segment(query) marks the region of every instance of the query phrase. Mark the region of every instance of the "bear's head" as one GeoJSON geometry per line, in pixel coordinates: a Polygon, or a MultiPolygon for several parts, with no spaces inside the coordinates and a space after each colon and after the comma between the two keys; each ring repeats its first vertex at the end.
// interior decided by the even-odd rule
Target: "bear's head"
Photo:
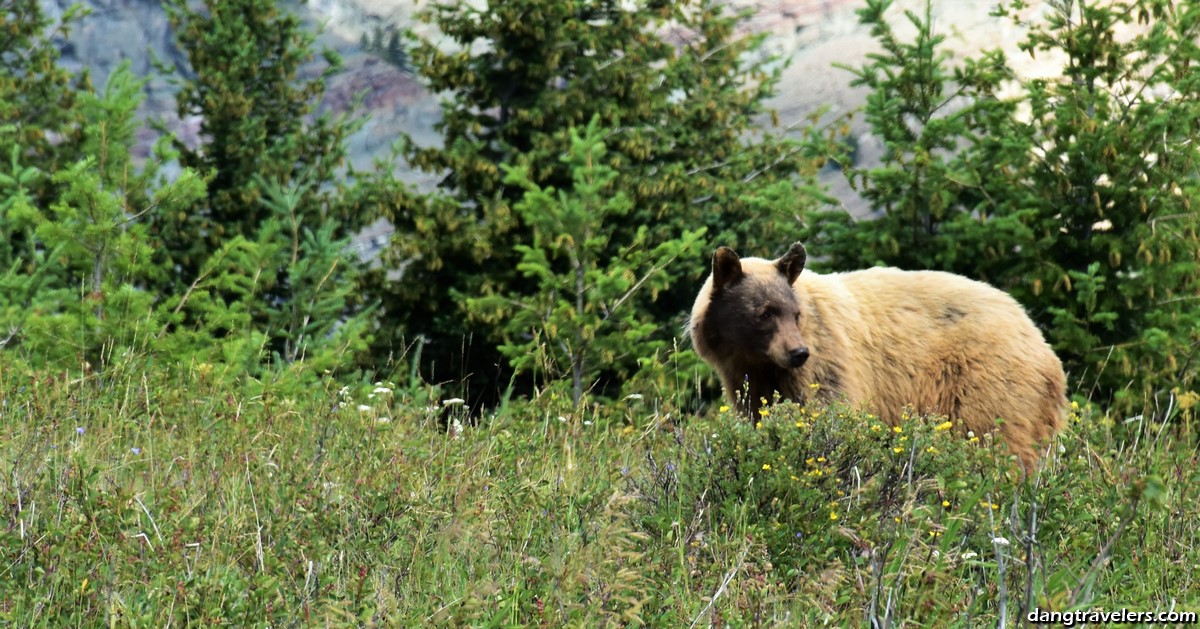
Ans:
{"type": "Polygon", "coordinates": [[[690,331],[696,351],[709,363],[745,370],[772,366],[782,369],[800,368],[809,358],[809,349],[800,332],[800,309],[792,285],[803,270],[806,260],[806,251],[802,243],[796,243],[780,258],[774,261],[755,258],[741,258],[729,247],[719,247],[713,255],[712,273],[702,288],[692,312],[690,331]]]}

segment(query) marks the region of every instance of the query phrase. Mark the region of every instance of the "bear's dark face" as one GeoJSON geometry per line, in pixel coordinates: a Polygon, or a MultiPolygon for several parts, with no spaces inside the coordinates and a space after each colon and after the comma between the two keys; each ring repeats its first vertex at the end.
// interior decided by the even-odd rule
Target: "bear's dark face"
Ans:
{"type": "Polygon", "coordinates": [[[706,313],[703,333],[706,344],[715,354],[727,356],[748,367],[772,365],[782,369],[800,368],[808,359],[809,351],[799,328],[801,313],[792,285],[803,268],[805,260],[804,248],[797,243],[785,256],[775,261],[752,259],[741,260],[730,248],[722,247],[714,254],[711,299],[706,313]]]}

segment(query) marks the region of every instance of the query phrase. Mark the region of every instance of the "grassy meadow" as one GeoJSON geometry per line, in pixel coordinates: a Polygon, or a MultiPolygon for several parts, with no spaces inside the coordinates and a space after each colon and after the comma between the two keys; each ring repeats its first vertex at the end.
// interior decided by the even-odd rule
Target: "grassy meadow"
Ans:
{"type": "Polygon", "coordinates": [[[0,623],[18,626],[343,626],[352,625],[593,626],[1016,626],[1030,609],[1200,611],[1200,487],[1191,402],[1186,395],[1168,426],[1106,418],[1099,410],[1077,409],[1042,471],[1025,479],[987,436],[964,436],[940,418],[916,418],[894,429],[847,409],[775,405],[751,426],[720,406],[695,414],[648,394],[576,409],[555,393],[509,404],[482,418],[468,418],[461,404],[418,382],[347,387],[241,381],[203,363],[165,372],[130,363],[99,374],[54,373],[8,364],[0,370],[0,490],[5,508],[0,533],[0,623]]]}

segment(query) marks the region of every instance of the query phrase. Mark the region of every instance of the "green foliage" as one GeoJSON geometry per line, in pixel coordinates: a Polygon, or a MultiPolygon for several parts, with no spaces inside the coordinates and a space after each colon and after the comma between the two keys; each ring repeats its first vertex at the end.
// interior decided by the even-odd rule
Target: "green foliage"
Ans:
{"type": "MultiPolygon", "coordinates": [[[[372,284],[384,307],[384,325],[395,337],[381,339],[381,351],[389,351],[418,336],[426,340],[427,373],[434,379],[474,380],[473,396],[492,398],[509,378],[495,371],[504,332],[463,315],[463,302],[452,295],[476,297],[535,293],[537,280],[518,270],[524,247],[534,247],[536,228],[516,208],[526,189],[505,184],[505,165],[524,168],[530,183],[542,189],[569,190],[573,184],[572,166],[559,158],[570,144],[569,129],[585,127],[594,116],[608,130],[605,165],[617,172],[611,189],[623,191],[632,209],[615,221],[599,257],[616,259],[629,250],[650,250],[704,227],[712,241],[770,254],[769,244],[790,242],[796,211],[811,199],[797,182],[815,168],[800,146],[756,126],[778,79],[777,67],[760,51],[761,38],[737,35],[741,17],[727,13],[723,4],[708,1],[652,2],[629,7],[608,1],[519,0],[478,8],[466,3],[435,3],[421,18],[437,26],[439,37],[418,42],[410,49],[415,69],[431,91],[446,94],[438,129],[444,137],[439,147],[402,143],[401,154],[412,167],[440,178],[438,192],[417,196],[385,180],[377,183],[397,233],[383,260],[384,269],[403,269],[399,280],[386,281],[382,270],[372,284]]],[[[661,331],[676,329],[705,267],[703,250],[689,250],[663,270],[675,279],[654,298],[651,290],[632,298],[630,308],[650,313],[661,331]]],[[[601,391],[613,388],[610,382],[599,382],[601,391]]]]}
{"type": "Polygon", "coordinates": [[[36,177],[48,175],[20,165],[18,151],[13,151],[13,189],[8,191],[6,223],[26,236],[25,251],[31,254],[1,279],[11,291],[0,297],[1,326],[9,330],[10,338],[44,360],[60,364],[102,366],[114,351],[142,350],[147,336],[156,330],[155,307],[159,296],[145,288],[161,273],[153,261],[153,244],[144,218],[150,213],[178,211],[204,194],[204,183],[188,169],[170,183],[160,178],[158,168],[173,156],[161,149],[139,169],[133,166],[129,152],[134,143],[135,113],[141,101],[142,81],[133,78],[126,63],[112,72],[103,96],[80,92],[77,97],[83,119],[82,148],[88,157],[51,175],[59,195],[46,207],[37,206],[25,193],[25,185],[36,177]]]}
{"type": "Polygon", "coordinates": [[[344,139],[362,123],[315,113],[329,75],[340,66],[337,57],[326,50],[322,74],[310,79],[302,79],[301,68],[313,59],[313,36],[303,29],[299,18],[271,0],[206,1],[202,10],[182,1],[166,5],[178,47],[188,56],[190,73],[178,83],[177,108],[180,119],[200,117],[202,144],[193,148],[176,141],[182,165],[212,176],[207,197],[188,211],[163,214],[154,226],[170,264],[180,270],[172,280],[173,290],[181,290],[197,278],[207,256],[238,235],[252,240],[272,213],[263,201],[262,180],[286,185],[308,181],[293,211],[309,226],[328,220],[337,224],[335,238],[354,233],[368,222],[364,209],[344,203],[336,177],[345,162],[344,139]]]}
{"type": "Polygon", "coordinates": [[[665,348],[666,342],[653,336],[657,324],[631,306],[641,290],[656,294],[673,282],[663,269],[686,251],[696,248],[705,229],[687,231],[677,238],[648,247],[648,227],[640,227],[635,238],[612,258],[605,257],[619,223],[633,209],[627,195],[610,187],[618,174],[608,165],[604,137],[613,132],[600,127],[597,115],[581,133],[570,129],[571,148],[562,158],[573,169],[573,182],[568,189],[541,188],[530,179],[529,167],[501,165],[507,172],[506,183],[527,190],[513,209],[532,232],[533,246],[516,245],[521,257],[516,269],[536,283],[533,294],[504,294],[467,299],[468,312],[503,330],[507,341],[499,347],[517,373],[544,370],[542,381],[552,381],[570,374],[573,401],[578,405],[586,387],[590,387],[605,366],[630,364],[631,360],[665,348]]]}
{"type": "Polygon", "coordinates": [[[208,3],[201,9],[180,1],[167,6],[178,45],[188,57],[191,73],[179,81],[178,112],[180,118],[201,117],[202,145],[191,148],[176,140],[181,164],[209,176],[208,194],[184,209],[155,213],[152,223],[165,276],[156,283],[165,294],[163,334],[172,333],[172,351],[196,352],[199,360],[225,362],[261,375],[267,362],[287,370],[294,361],[307,363],[301,370],[353,369],[368,337],[368,312],[356,298],[360,261],[346,250],[349,237],[368,222],[367,208],[351,202],[346,190],[344,139],[362,123],[315,113],[328,75],[338,68],[338,59],[327,51],[321,75],[302,79],[303,66],[313,60],[313,36],[304,30],[298,18],[276,3],[262,0],[208,3]]]}
{"type": "Polygon", "coordinates": [[[950,71],[928,15],[906,14],[918,30],[913,42],[900,42],[884,19],[888,1],[874,0],[859,12],[885,50],[856,72],[856,83],[872,89],[864,115],[887,149],[882,166],[850,172],[881,218],[857,223],[835,213],[810,216],[809,234],[835,269],[883,264],[948,270],[983,279],[1003,288],[1027,305],[1066,364],[1074,382],[1121,412],[1162,412],[1165,392],[1194,382],[1198,316],[1192,305],[1197,296],[1200,259],[1193,207],[1199,152],[1190,137],[1200,120],[1200,86],[1190,68],[1199,60],[1200,6],[1189,2],[1169,10],[1158,2],[1053,2],[1045,22],[1021,23],[1030,33],[1022,48],[1030,54],[1065,58],[1063,76],[1032,80],[1015,77],[1000,52],[989,52],[950,71]],[[1013,97],[998,96],[1005,85],[1013,97]]]}
{"type": "MultiPolygon", "coordinates": [[[[0,153],[7,160],[12,146],[21,147],[24,165],[46,172],[53,172],[81,158],[79,143],[84,124],[83,115],[78,105],[78,95],[90,92],[91,88],[86,72],[75,76],[58,64],[59,50],[55,39],[68,37],[70,26],[85,12],[81,4],[68,7],[56,23],[45,15],[42,3],[37,0],[6,0],[0,11],[0,21],[4,34],[0,42],[0,153]]],[[[27,190],[41,202],[51,193],[51,180],[43,178],[27,190]]]]}

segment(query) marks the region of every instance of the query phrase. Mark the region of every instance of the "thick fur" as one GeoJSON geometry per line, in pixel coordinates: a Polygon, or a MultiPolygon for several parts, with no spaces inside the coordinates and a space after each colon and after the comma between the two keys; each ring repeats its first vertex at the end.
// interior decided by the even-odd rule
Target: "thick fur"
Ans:
{"type": "Polygon", "coordinates": [[[981,435],[994,429],[1028,468],[1037,462],[1049,439],[1061,429],[1066,409],[1063,365],[1020,305],[1004,292],[961,276],[935,271],[913,272],[884,268],[824,275],[802,270],[807,256],[800,242],[779,260],[740,258],[730,249],[722,247],[714,255],[713,272],[699,291],[688,328],[697,353],[718,371],[725,389],[741,411],[751,416],[777,393],[783,398],[804,403],[814,382],[823,401],[842,400],[873,412],[894,426],[906,409],[949,416],[961,430],[981,435]]]}

